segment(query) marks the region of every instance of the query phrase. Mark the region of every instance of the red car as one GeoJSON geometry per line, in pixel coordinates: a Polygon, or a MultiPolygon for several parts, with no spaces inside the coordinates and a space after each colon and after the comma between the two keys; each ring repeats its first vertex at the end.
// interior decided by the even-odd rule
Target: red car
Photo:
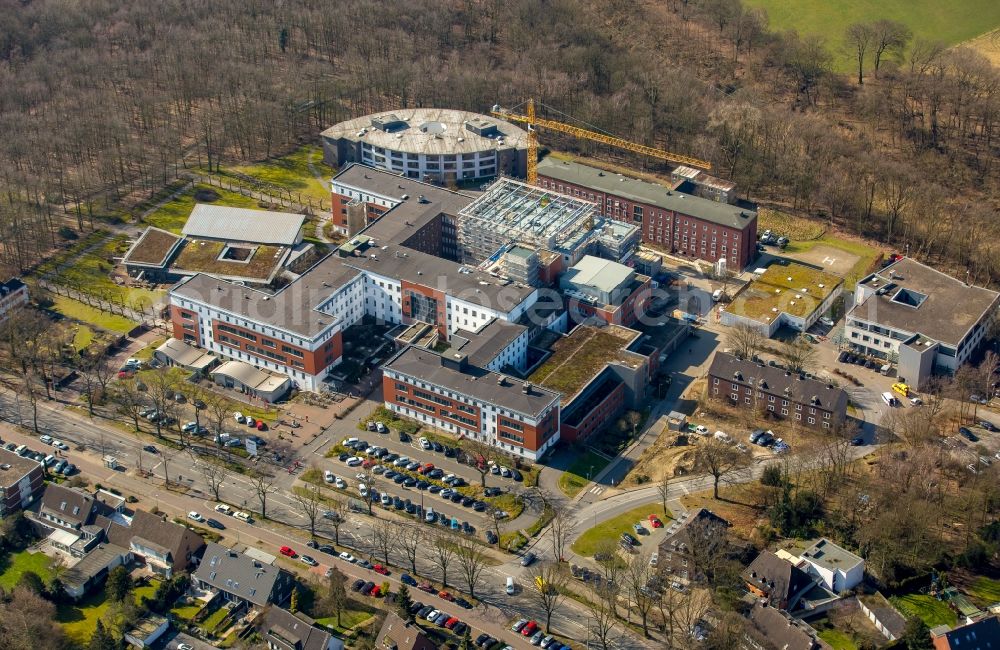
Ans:
{"type": "Polygon", "coordinates": [[[381,590],[379,585],[375,585],[369,594],[369,596],[374,597],[379,597],[381,594],[381,590]]]}
{"type": "Polygon", "coordinates": [[[458,617],[451,617],[445,622],[444,627],[447,629],[452,629],[456,626],[459,621],[458,617]]]}
{"type": "Polygon", "coordinates": [[[449,592],[445,591],[440,591],[437,595],[441,598],[449,601],[453,601],[455,599],[454,598],[449,592]]]}
{"type": "Polygon", "coordinates": [[[294,558],[298,555],[293,549],[288,546],[283,546],[278,550],[281,554],[287,557],[294,558]]]}
{"type": "Polygon", "coordinates": [[[427,474],[434,469],[434,467],[433,463],[427,463],[421,467],[420,472],[421,474],[425,475],[427,474]]]}
{"type": "Polygon", "coordinates": [[[422,582],[418,587],[419,589],[429,593],[434,593],[435,590],[429,582],[422,582]]]}
{"type": "Polygon", "coordinates": [[[256,427],[258,431],[267,431],[268,429],[268,425],[263,421],[258,421],[256,427]]]}
{"type": "Polygon", "coordinates": [[[647,517],[654,529],[664,527],[662,522],[655,514],[651,514],[647,517]]]}
{"type": "Polygon", "coordinates": [[[390,571],[380,564],[375,564],[373,569],[376,573],[387,576],[390,575],[390,571]]]}
{"type": "Polygon", "coordinates": [[[536,622],[532,620],[527,623],[521,631],[521,635],[525,637],[530,637],[538,630],[538,626],[536,622]]]}

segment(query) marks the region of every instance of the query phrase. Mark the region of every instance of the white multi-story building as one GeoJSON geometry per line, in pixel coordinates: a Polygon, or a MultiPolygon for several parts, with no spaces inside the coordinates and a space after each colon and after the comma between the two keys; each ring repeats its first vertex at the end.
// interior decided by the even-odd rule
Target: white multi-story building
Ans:
{"type": "Polygon", "coordinates": [[[879,358],[897,362],[900,380],[919,387],[935,372],[951,373],[968,360],[983,341],[996,314],[1000,293],[967,284],[909,258],[904,258],[861,280],[855,288],[854,305],[846,316],[845,339],[854,350],[879,358]]]}
{"type": "Polygon", "coordinates": [[[395,412],[441,430],[487,442],[515,455],[535,461],[558,441],[560,428],[560,393],[473,365],[468,355],[456,350],[447,350],[441,354],[409,346],[385,363],[383,370],[383,390],[386,406],[395,412]]]}

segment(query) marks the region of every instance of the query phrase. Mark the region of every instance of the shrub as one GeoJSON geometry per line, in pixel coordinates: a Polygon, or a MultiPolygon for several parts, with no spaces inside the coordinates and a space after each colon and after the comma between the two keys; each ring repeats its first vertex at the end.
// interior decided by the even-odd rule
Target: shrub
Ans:
{"type": "Polygon", "coordinates": [[[770,464],[765,467],[760,478],[760,484],[771,487],[781,487],[784,483],[784,477],[780,465],[776,464],[770,464]]]}
{"type": "Polygon", "coordinates": [[[58,230],[58,235],[62,238],[66,240],[75,240],[79,238],[78,234],[71,228],[67,226],[61,226],[58,230]]]}

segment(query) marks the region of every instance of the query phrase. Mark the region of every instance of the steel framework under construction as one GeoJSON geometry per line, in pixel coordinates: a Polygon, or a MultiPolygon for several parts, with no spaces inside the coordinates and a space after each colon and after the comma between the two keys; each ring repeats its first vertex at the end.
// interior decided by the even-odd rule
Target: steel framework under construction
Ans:
{"type": "Polygon", "coordinates": [[[507,178],[500,178],[489,187],[484,194],[459,212],[457,235],[464,262],[478,264],[497,255],[508,245],[514,242],[520,242],[536,250],[542,248],[557,251],[574,250],[587,242],[597,213],[596,204],[546,190],[507,178]]]}

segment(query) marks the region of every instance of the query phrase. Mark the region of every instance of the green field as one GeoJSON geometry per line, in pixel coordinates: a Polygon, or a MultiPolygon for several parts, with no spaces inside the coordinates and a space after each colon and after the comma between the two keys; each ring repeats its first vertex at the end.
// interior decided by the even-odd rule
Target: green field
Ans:
{"type": "Polygon", "coordinates": [[[220,197],[213,205],[246,208],[258,208],[257,200],[216,187],[196,183],[192,188],[160,206],[142,220],[145,224],[155,226],[173,233],[180,233],[196,203],[194,195],[198,190],[210,190],[214,192],[220,197]]]}
{"type": "MultiPolygon", "coordinates": [[[[84,647],[88,644],[96,626],[97,621],[106,613],[110,605],[103,589],[96,589],[76,604],[64,603],[57,606],[56,620],[60,623],[68,638],[75,643],[84,647]]],[[[143,597],[152,598],[156,590],[157,582],[152,582],[150,585],[136,588],[133,592],[136,602],[141,603],[143,597]]]]}
{"type": "Polygon", "coordinates": [[[569,497],[574,497],[598,474],[606,467],[609,461],[604,457],[597,454],[590,450],[577,456],[568,468],[559,478],[558,483],[560,490],[569,497]]]}
{"type": "Polygon", "coordinates": [[[909,26],[917,38],[936,40],[952,45],[968,40],[1000,26],[1000,3],[995,0],[954,0],[948,3],[937,0],[746,0],[747,5],[767,9],[771,30],[797,30],[801,35],[812,34],[824,36],[838,71],[851,72],[857,67],[843,45],[843,35],[847,27],[854,22],[865,22],[885,18],[899,21],[909,26]]]}
{"type": "Polygon", "coordinates": [[[53,577],[50,567],[52,559],[42,553],[30,553],[26,551],[17,553],[6,556],[0,560],[0,587],[8,591],[17,584],[23,574],[30,571],[36,573],[46,583],[53,577]]]}
{"type": "Polygon", "coordinates": [[[67,317],[99,327],[110,331],[124,334],[133,329],[137,324],[123,317],[106,313],[75,300],[61,296],[54,296],[52,309],[57,312],[67,317]]]}
{"type": "Polygon", "coordinates": [[[919,617],[930,628],[940,625],[954,626],[957,621],[957,615],[949,608],[947,604],[928,595],[918,594],[909,594],[904,596],[895,596],[890,599],[891,603],[905,616],[909,617],[914,616],[919,617]]]}
{"type": "Polygon", "coordinates": [[[641,521],[646,522],[649,514],[657,514],[664,524],[668,525],[667,519],[671,518],[671,514],[663,509],[662,504],[651,504],[634,508],[617,516],[602,522],[596,526],[585,531],[572,545],[572,550],[579,555],[592,556],[599,548],[602,541],[609,539],[617,544],[620,534],[627,532],[638,538],[640,543],[644,543],[649,539],[649,535],[636,535],[632,528],[633,524],[641,521]]]}
{"type": "Polygon", "coordinates": [[[316,619],[316,621],[319,625],[324,626],[342,635],[349,632],[355,627],[366,622],[372,618],[373,614],[371,610],[365,609],[352,609],[350,605],[341,613],[341,626],[337,626],[337,616],[316,619]]]}

